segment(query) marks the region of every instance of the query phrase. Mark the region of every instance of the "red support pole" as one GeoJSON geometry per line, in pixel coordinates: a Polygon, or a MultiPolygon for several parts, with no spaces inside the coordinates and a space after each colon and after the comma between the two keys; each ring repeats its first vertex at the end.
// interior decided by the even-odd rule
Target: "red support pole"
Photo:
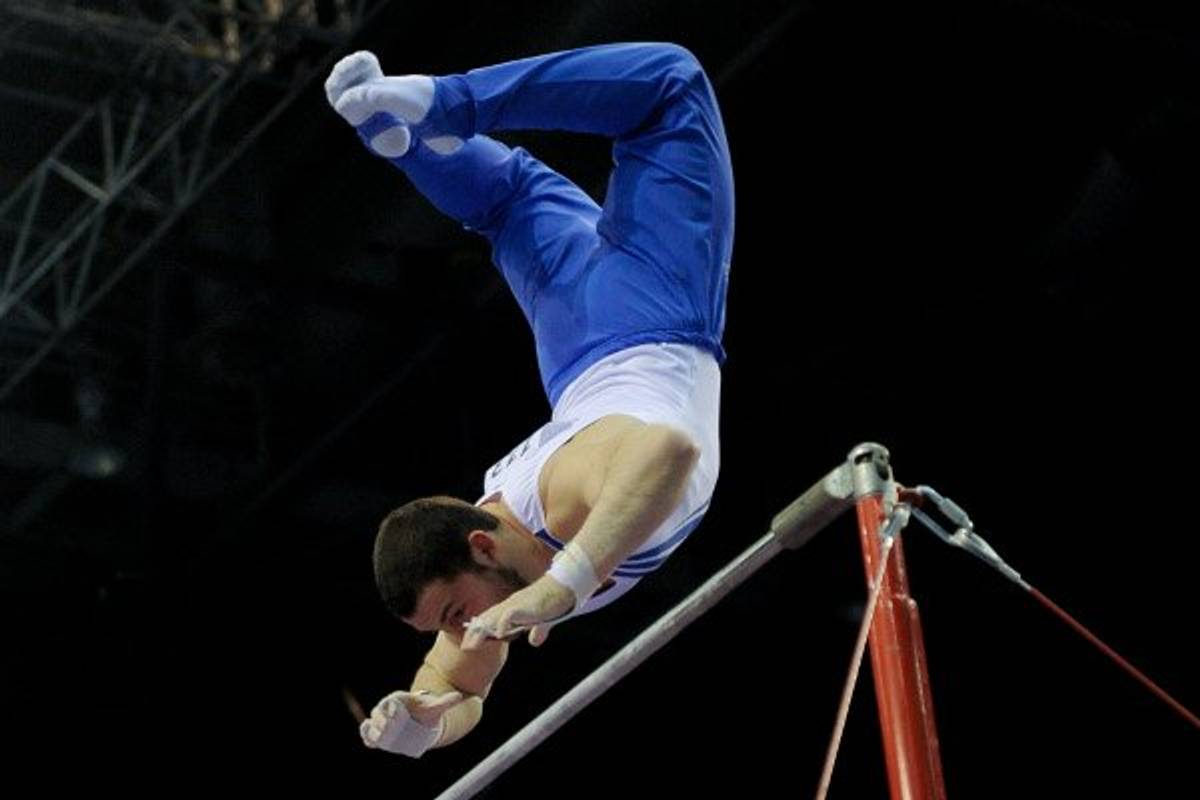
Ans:
{"type": "MultiPolygon", "coordinates": [[[[945,800],[945,791],[922,634],[917,603],[910,597],[901,539],[898,534],[889,558],[870,633],[870,650],[890,789],[893,800],[945,800]]],[[[886,521],[881,494],[859,496],[856,503],[867,581],[873,580],[881,555],[880,529],[886,521]]]]}

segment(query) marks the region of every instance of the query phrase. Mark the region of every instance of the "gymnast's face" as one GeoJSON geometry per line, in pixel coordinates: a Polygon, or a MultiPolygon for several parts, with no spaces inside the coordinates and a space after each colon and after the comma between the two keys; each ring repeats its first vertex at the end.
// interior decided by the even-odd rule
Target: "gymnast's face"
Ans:
{"type": "Polygon", "coordinates": [[[461,636],[466,622],[507,598],[511,594],[527,585],[513,569],[498,566],[484,566],[482,572],[463,572],[451,580],[435,580],[426,585],[419,596],[415,613],[403,621],[422,632],[443,631],[457,638],[461,636]]]}

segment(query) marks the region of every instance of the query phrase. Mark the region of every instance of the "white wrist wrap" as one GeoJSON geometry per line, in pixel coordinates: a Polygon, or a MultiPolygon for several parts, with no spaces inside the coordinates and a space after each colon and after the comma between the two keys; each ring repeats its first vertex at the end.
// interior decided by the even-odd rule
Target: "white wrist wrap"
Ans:
{"type": "Polygon", "coordinates": [[[574,593],[576,600],[575,609],[583,604],[599,587],[601,583],[588,556],[578,544],[572,541],[553,558],[551,566],[547,573],[550,577],[567,587],[574,593]]]}
{"type": "Polygon", "coordinates": [[[444,726],[444,716],[435,728],[424,726],[412,718],[403,700],[409,692],[395,692],[380,701],[369,719],[363,721],[360,727],[360,734],[366,746],[416,758],[420,757],[436,743],[440,737],[444,726]]]}

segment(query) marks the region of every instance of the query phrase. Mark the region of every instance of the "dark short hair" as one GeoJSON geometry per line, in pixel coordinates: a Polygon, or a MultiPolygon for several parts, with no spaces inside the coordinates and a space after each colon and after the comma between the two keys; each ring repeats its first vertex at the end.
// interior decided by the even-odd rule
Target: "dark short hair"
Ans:
{"type": "Polygon", "coordinates": [[[397,618],[409,617],[415,612],[419,593],[431,582],[439,579],[450,580],[465,572],[480,572],[483,568],[473,561],[467,535],[474,530],[496,530],[499,526],[499,518],[462,500],[445,496],[436,496],[414,500],[390,512],[380,525],[374,547],[373,560],[376,583],[386,608],[397,618]]]}

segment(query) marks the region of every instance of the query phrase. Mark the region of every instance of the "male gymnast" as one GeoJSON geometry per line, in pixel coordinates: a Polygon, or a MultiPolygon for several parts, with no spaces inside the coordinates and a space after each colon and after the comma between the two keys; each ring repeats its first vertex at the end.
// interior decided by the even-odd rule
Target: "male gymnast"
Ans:
{"type": "Polygon", "coordinates": [[[719,470],[718,416],[726,298],[734,228],[732,169],[722,121],[711,84],[694,55],[677,45],[648,43],[597,46],[533,57],[446,76],[385,76],[374,54],[359,51],[339,61],[326,82],[327,99],[374,153],[392,162],[440,210],[489,241],[493,258],[532,328],[541,378],[552,410],[551,419],[485,473],[483,494],[475,504],[443,496],[415,500],[390,513],[381,524],[374,548],[375,579],[388,610],[419,631],[438,634],[409,689],[383,697],[359,729],[365,745],[414,757],[462,738],[479,723],[484,700],[507,657],[509,641],[525,631],[534,645],[544,642],[550,626],[610,604],[661,565],[698,524],[709,505],[719,470]],[[487,134],[514,129],[566,130],[611,137],[613,166],[603,207],[522,148],[510,149],[487,134]]]}

